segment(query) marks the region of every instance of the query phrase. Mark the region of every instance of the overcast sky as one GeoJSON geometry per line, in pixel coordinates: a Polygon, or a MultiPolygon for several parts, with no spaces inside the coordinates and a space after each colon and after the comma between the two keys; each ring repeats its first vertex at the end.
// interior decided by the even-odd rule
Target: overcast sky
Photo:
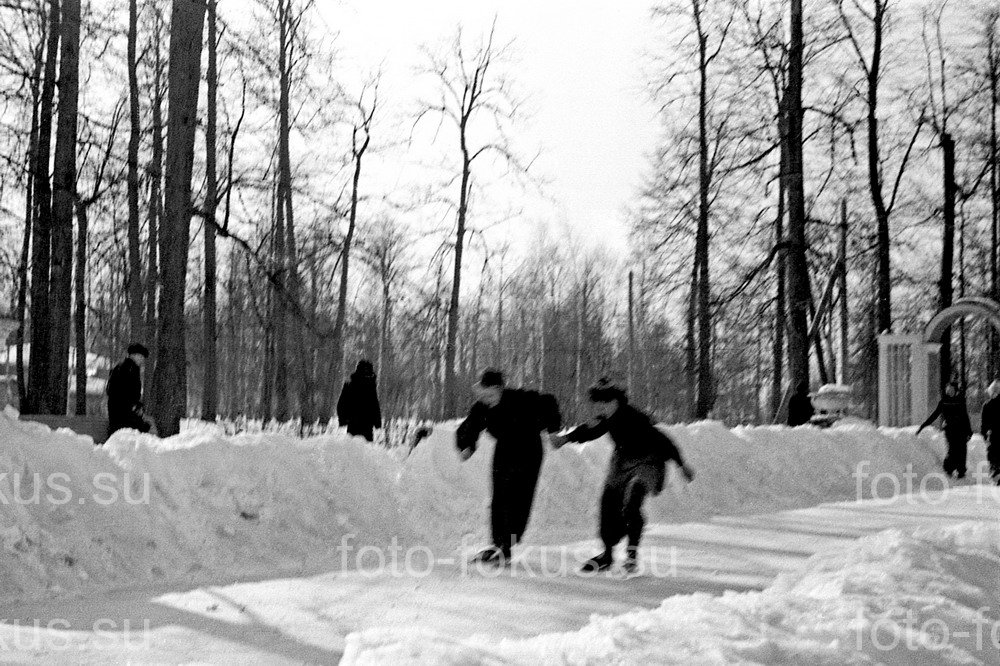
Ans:
{"type": "Polygon", "coordinates": [[[487,31],[495,15],[500,39],[514,39],[519,62],[513,77],[520,92],[530,98],[531,124],[521,137],[523,146],[542,150],[538,171],[551,182],[547,190],[555,201],[555,210],[546,214],[557,223],[564,221],[591,244],[625,249],[625,206],[639,186],[646,167],[646,155],[656,136],[654,109],[646,96],[641,63],[651,30],[646,0],[631,0],[616,3],[594,0],[348,0],[337,2],[319,1],[318,5],[324,22],[339,34],[336,40],[342,66],[361,75],[382,65],[387,75],[382,88],[397,98],[405,96],[422,44],[438,44],[452,35],[459,22],[470,36],[487,31]]]}

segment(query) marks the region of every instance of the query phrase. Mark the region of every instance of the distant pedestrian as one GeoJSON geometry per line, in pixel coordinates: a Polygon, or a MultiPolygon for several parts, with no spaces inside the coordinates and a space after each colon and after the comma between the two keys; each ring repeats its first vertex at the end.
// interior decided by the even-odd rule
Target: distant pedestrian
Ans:
{"type": "Polygon", "coordinates": [[[804,382],[799,383],[789,401],[787,424],[792,427],[808,424],[815,413],[808,391],[808,384],[804,382]]]}
{"type": "Polygon", "coordinates": [[[658,495],[664,487],[667,461],[674,461],[689,482],[694,478],[694,471],[685,464],[679,451],[671,439],[655,426],[650,416],[630,405],[624,390],[603,379],[589,389],[588,396],[596,419],[578,427],[567,434],[554,436],[552,440],[557,449],[567,442],[586,442],[608,434],[615,446],[607,473],[600,505],[600,536],[605,550],[584,564],[584,572],[607,570],[613,563],[613,547],[627,537],[625,571],[634,571],[638,565],[638,549],[645,521],[642,510],[646,497],[658,495]]]}
{"type": "Polygon", "coordinates": [[[109,423],[109,435],[121,429],[130,428],[146,433],[150,431],[151,423],[145,419],[144,412],[142,372],[149,353],[147,348],[139,343],[132,343],[127,349],[127,357],[111,370],[106,388],[109,423]]]}
{"type": "Polygon", "coordinates": [[[496,440],[492,464],[491,532],[492,544],[477,555],[476,560],[492,564],[504,564],[510,561],[513,546],[521,540],[528,523],[543,456],[541,431],[556,432],[562,424],[558,404],[553,396],[530,390],[506,388],[502,372],[492,369],[483,372],[480,382],[474,386],[476,401],[456,432],[456,444],[463,460],[467,460],[474,454],[480,433],[485,430],[496,440]]]}
{"type": "Polygon", "coordinates": [[[933,423],[938,417],[942,418],[948,450],[942,465],[946,474],[964,478],[966,473],[967,443],[972,433],[965,397],[958,380],[951,380],[944,389],[944,394],[931,414],[919,427],[916,434],[919,435],[922,430],[933,423]]]}
{"type": "Polygon", "coordinates": [[[991,478],[1000,485],[1000,381],[994,381],[989,385],[987,392],[989,399],[982,407],[981,432],[987,444],[987,460],[989,464],[991,478]]]}
{"type": "Polygon", "coordinates": [[[363,437],[371,443],[374,438],[374,429],[382,428],[382,416],[377,391],[376,376],[371,362],[362,358],[358,363],[354,372],[344,386],[337,405],[337,414],[340,425],[347,427],[348,434],[363,437]]]}

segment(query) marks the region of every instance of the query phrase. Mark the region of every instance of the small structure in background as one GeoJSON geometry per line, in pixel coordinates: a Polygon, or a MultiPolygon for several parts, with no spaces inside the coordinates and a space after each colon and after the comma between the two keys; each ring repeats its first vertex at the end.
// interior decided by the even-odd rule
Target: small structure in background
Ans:
{"type": "MultiPolygon", "coordinates": [[[[18,323],[16,319],[0,313],[0,342],[2,342],[4,350],[8,349],[11,344],[11,338],[18,327],[18,323]]],[[[0,405],[12,404],[15,402],[14,397],[14,393],[9,381],[2,381],[3,386],[0,389],[0,405]]],[[[4,376],[8,375],[5,371],[4,376]]]]}
{"type": "Polygon", "coordinates": [[[836,384],[827,384],[820,387],[815,393],[811,394],[811,399],[816,412],[809,422],[819,427],[828,427],[837,421],[848,416],[851,399],[852,388],[848,385],[836,384]]]}
{"type": "Polygon", "coordinates": [[[956,300],[953,305],[938,312],[926,325],[922,334],[905,335],[884,333],[879,336],[879,389],[878,422],[880,426],[900,427],[920,424],[926,414],[932,411],[940,398],[941,380],[941,344],[953,324],[967,317],[977,317],[985,320],[1000,332],[1000,304],[991,299],[980,297],[964,297],[956,300]]]}

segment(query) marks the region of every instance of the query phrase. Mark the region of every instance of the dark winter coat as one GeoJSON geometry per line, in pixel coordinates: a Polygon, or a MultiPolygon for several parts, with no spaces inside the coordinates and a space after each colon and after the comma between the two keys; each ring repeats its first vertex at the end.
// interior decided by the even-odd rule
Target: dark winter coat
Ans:
{"type": "Polygon", "coordinates": [[[130,358],[126,358],[111,370],[106,387],[108,403],[109,429],[112,433],[123,428],[132,428],[145,432],[149,430],[150,426],[143,418],[142,388],[141,371],[138,365],[130,358]]]}
{"type": "Polygon", "coordinates": [[[982,409],[981,426],[981,432],[984,438],[988,440],[1000,443],[1000,395],[991,399],[984,404],[982,409]]]}
{"type": "Polygon", "coordinates": [[[373,430],[382,427],[382,416],[377,392],[375,376],[370,374],[360,374],[356,371],[351,376],[349,381],[345,383],[337,405],[337,413],[340,424],[346,426],[349,434],[362,436],[371,441],[373,440],[373,430]]]}
{"type": "Polygon", "coordinates": [[[788,417],[787,421],[788,425],[793,427],[808,424],[814,414],[814,409],[808,393],[800,392],[792,395],[789,401],[788,410],[788,417]]]}
{"type": "Polygon", "coordinates": [[[671,438],[656,427],[650,416],[628,404],[622,404],[610,417],[598,419],[592,423],[581,425],[567,435],[567,441],[582,442],[594,440],[606,434],[610,436],[615,446],[608,474],[608,484],[613,484],[615,479],[627,477],[636,468],[647,466],[654,468],[657,474],[654,491],[658,493],[663,489],[666,463],[672,460],[679,466],[683,466],[682,456],[671,438]]]}
{"type": "Polygon", "coordinates": [[[561,417],[556,399],[550,395],[522,389],[503,389],[500,402],[494,408],[478,401],[473,405],[468,416],[459,427],[456,434],[456,443],[459,449],[475,451],[478,438],[481,432],[485,430],[497,441],[494,456],[494,466],[519,466],[521,462],[540,463],[542,454],[541,431],[556,432],[561,426],[561,417]]]}
{"type": "Polygon", "coordinates": [[[932,424],[939,416],[943,419],[944,425],[943,429],[948,439],[968,440],[971,436],[972,431],[964,395],[960,394],[953,397],[943,396],[932,413],[920,427],[922,429],[932,424]]]}

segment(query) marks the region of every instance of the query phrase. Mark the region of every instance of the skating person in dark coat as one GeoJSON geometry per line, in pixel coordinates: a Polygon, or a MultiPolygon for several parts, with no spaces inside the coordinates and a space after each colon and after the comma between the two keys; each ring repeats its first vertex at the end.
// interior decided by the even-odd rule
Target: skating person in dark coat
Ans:
{"type": "Polygon", "coordinates": [[[670,438],[657,428],[649,416],[629,404],[625,391],[604,379],[589,389],[589,399],[596,414],[596,420],[573,429],[570,433],[553,438],[554,445],[560,447],[567,442],[582,442],[594,440],[606,434],[612,439],[614,446],[601,500],[600,517],[600,535],[605,551],[584,563],[583,571],[600,571],[609,568],[613,561],[613,548],[623,537],[627,537],[627,551],[626,570],[634,571],[637,566],[637,552],[644,524],[642,507],[646,497],[656,495],[663,490],[667,461],[675,462],[689,482],[694,476],[693,470],[684,463],[680,453],[670,438]]]}
{"type": "Polygon", "coordinates": [[[474,388],[477,400],[456,432],[456,444],[464,461],[474,454],[480,433],[485,430],[496,440],[492,468],[491,530],[492,545],[476,556],[481,561],[496,564],[509,563],[512,548],[522,538],[528,522],[543,456],[541,431],[556,432],[562,423],[555,397],[529,390],[505,388],[502,373],[492,369],[484,372],[480,381],[474,388]]]}
{"type": "Polygon", "coordinates": [[[983,406],[981,420],[981,432],[987,444],[987,458],[990,468],[990,474],[994,481],[1000,484],[1000,381],[993,381],[987,389],[989,399],[983,406]]]}
{"type": "Polygon", "coordinates": [[[787,424],[793,427],[808,424],[814,413],[814,409],[808,394],[808,385],[804,383],[800,383],[789,401],[787,424]]]}
{"type": "Polygon", "coordinates": [[[339,423],[347,427],[348,434],[363,437],[370,442],[373,441],[374,429],[383,427],[379,400],[377,395],[376,378],[373,367],[370,361],[362,359],[358,363],[354,372],[344,386],[337,405],[337,412],[339,423]]]}
{"type": "Polygon", "coordinates": [[[127,349],[128,356],[111,370],[106,388],[109,423],[109,435],[123,428],[130,428],[143,432],[149,432],[151,425],[143,416],[144,408],[142,397],[142,369],[149,354],[148,350],[143,344],[133,343],[127,349]]]}
{"type": "Polygon", "coordinates": [[[943,467],[946,474],[964,478],[966,471],[967,443],[972,433],[965,397],[957,381],[951,380],[945,388],[943,396],[932,413],[918,429],[917,436],[925,428],[930,425],[940,416],[944,423],[944,431],[948,447],[948,451],[943,463],[943,467]]]}

